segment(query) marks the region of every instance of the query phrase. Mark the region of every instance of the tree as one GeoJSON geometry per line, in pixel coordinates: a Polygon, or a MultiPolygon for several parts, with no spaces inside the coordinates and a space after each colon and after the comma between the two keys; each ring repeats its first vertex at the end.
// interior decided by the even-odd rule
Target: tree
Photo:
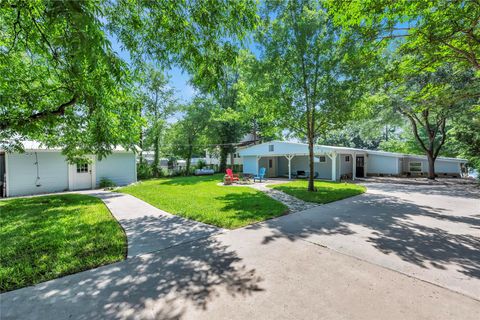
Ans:
{"type": "Polygon", "coordinates": [[[154,159],[152,165],[152,172],[155,177],[159,177],[160,148],[161,140],[166,128],[166,119],[174,110],[176,106],[176,100],[174,96],[174,90],[169,86],[168,81],[163,72],[152,67],[148,67],[142,78],[144,78],[143,92],[143,104],[142,115],[146,121],[147,127],[144,133],[145,141],[142,147],[153,147],[154,153],[154,159]]]}
{"type": "Polygon", "coordinates": [[[194,81],[201,92],[212,97],[216,104],[215,114],[212,118],[212,124],[209,129],[211,138],[210,142],[219,148],[220,159],[219,170],[225,172],[227,165],[227,158],[230,153],[231,157],[231,163],[233,167],[233,156],[236,144],[241,138],[246,131],[244,124],[241,120],[241,115],[238,103],[238,87],[237,87],[239,76],[238,64],[235,62],[233,66],[225,65],[221,66],[222,71],[218,72],[218,77],[208,78],[201,78],[198,74],[194,77],[194,81]]]}
{"type": "Polygon", "coordinates": [[[138,141],[141,123],[138,100],[132,89],[131,68],[135,65],[140,65],[146,60],[153,60],[164,68],[172,64],[178,65],[190,71],[201,65],[205,76],[217,73],[216,64],[229,62],[216,60],[216,53],[224,51],[223,57],[235,57],[237,49],[235,43],[254,27],[256,20],[256,4],[251,0],[216,0],[205,2],[175,1],[114,1],[104,0],[66,1],[44,0],[35,1],[19,0],[7,0],[0,3],[0,71],[2,75],[0,90],[2,101],[0,108],[0,140],[7,146],[17,145],[24,139],[38,140],[49,146],[61,146],[69,158],[88,153],[95,153],[101,156],[106,155],[118,144],[131,150],[138,141]],[[111,39],[128,52],[133,64],[126,64],[112,48],[111,39]]]}
{"type": "Polygon", "coordinates": [[[401,40],[399,50],[406,54],[414,53],[418,56],[417,63],[417,70],[440,67],[445,63],[449,63],[456,68],[466,69],[473,68],[480,72],[480,3],[475,0],[465,0],[457,1],[441,0],[435,1],[383,0],[367,2],[361,0],[343,1],[328,0],[328,5],[336,23],[343,26],[345,30],[360,35],[362,43],[375,51],[380,47],[387,47],[392,41],[401,40]]]}
{"type": "Polygon", "coordinates": [[[405,116],[411,124],[412,132],[420,147],[426,154],[429,165],[428,179],[435,179],[435,161],[447,139],[447,122],[457,114],[462,113],[471,108],[473,100],[465,98],[466,87],[474,87],[474,78],[473,73],[454,73],[451,68],[446,67],[433,72],[424,72],[420,74],[404,66],[400,70],[400,78],[390,89],[390,93],[388,98],[392,100],[398,112],[405,116]]]}
{"type": "MultiPolygon", "coordinates": [[[[353,49],[354,43],[340,43],[338,39],[340,30],[334,26],[321,1],[279,1],[266,3],[263,14],[264,24],[258,34],[258,40],[263,49],[264,69],[270,89],[270,94],[278,98],[279,111],[282,115],[283,125],[296,135],[306,140],[308,144],[309,154],[309,172],[314,173],[314,145],[318,137],[339,126],[350,117],[356,100],[355,91],[352,86],[355,80],[353,69],[355,65],[346,59],[355,55],[346,55],[353,49]]],[[[310,174],[308,186],[308,191],[314,191],[314,175],[310,174]]]]}
{"type": "Polygon", "coordinates": [[[170,134],[169,140],[171,144],[172,155],[173,154],[186,159],[186,175],[190,174],[191,159],[193,154],[205,152],[206,146],[200,142],[207,140],[205,136],[206,129],[210,122],[212,114],[213,103],[210,99],[203,97],[196,97],[191,104],[186,105],[181,109],[184,113],[184,117],[173,125],[170,134]]]}

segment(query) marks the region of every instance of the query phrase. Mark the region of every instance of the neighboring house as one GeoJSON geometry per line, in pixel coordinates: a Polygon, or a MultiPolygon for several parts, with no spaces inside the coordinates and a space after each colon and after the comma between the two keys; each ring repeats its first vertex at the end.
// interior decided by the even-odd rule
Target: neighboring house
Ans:
{"type": "MultiPolygon", "coordinates": [[[[233,154],[233,165],[243,165],[242,157],[240,155],[240,151],[246,148],[259,142],[259,139],[250,133],[244,136],[239,142],[235,144],[236,146],[235,151],[233,154]]],[[[207,165],[220,165],[220,155],[219,157],[220,150],[218,147],[216,152],[211,153],[206,149],[206,154],[205,161],[207,165]]],[[[232,155],[228,154],[226,161],[227,166],[232,166],[232,155]]]]}
{"type": "MultiPolygon", "coordinates": [[[[427,175],[428,169],[428,162],[426,156],[412,155],[379,151],[319,145],[315,145],[314,150],[315,155],[314,164],[315,170],[319,179],[339,180],[344,177],[352,178],[370,175],[401,176],[420,176],[427,175]]],[[[309,169],[308,145],[300,143],[274,141],[252,146],[239,151],[243,164],[243,173],[256,174],[260,167],[265,167],[267,171],[267,177],[287,177],[292,178],[299,171],[303,171],[308,175],[309,169]]],[[[463,159],[438,157],[435,163],[435,171],[438,176],[447,176],[460,177],[464,173],[467,160],[463,159]]]]}
{"type": "Polygon", "coordinates": [[[2,191],[0,195],[8,197],[74,190],[91,189],[98,187],[101,179],[105,178],[110,180],[117,185],[126,185],[136,181],[136,157],[135,152],[117,148],[109,155],[100,160],[95,156],[89,156],[91,163],[85,162],[73,164],[69,164],[60,149],[51,149],[43,147],[37,142],[23,142],[25,153],[10,153],[0,150],[0,175],[2,182],[2,191]]]}

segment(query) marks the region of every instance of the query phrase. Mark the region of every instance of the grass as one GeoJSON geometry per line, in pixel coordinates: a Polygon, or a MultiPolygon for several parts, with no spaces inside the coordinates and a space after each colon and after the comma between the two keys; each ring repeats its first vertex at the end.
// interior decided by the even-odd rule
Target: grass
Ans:
{"type": "Polygon", "coordinates": [[[127,247],[125,233],[100,199],[85,195],[69,194],[15,199],[0,201],[0,217],[1,221],[0,238],[0,292],[8,291],[114,262],[125,259],[127,247]]]}
{"type": "Polygon", "coordinates": [[[268,187],[281,191],[305,201],[310,202],[323,204],[336,201],[364,193],[366,191],[366,187],[359,185],[348,183],[343,183],[320,181],[315,181],[316,192],[311,192],[307,191],[308,181],[304,180],[298,180],[282,184],[269,185],[268,187]]]}
{"type": "Polygon", "coordinates": [[[248,187],[226,186],[219,186],[218,183],[222,181],[223,175],[216,175],[212,176],[184,177],[154,179],[142,181],[135,185],[122,188],[118,191],[130,194],[149,203],[154,206],[170,213],[194,220],[224,228],[233,229],[281,215],[287,211],[287,207],[281,203],[272,199],[261,192],[248,187]]]}

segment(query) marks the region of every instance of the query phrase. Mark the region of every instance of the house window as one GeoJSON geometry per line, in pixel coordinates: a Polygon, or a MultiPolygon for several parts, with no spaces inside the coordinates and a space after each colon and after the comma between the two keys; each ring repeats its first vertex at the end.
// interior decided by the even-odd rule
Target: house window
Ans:
{"type": "Polygon", "coordinates": [[[274,145],[269,145],[269,152],[273,152],[274,150],[274,145]]]}
{"type": "Polygon", "coordinates": [[[88,163],[84,162],[78,162],[76,165],[76,169],[77,173],[87,173],[88,171],[88,163]]]}
{"type": "Polygon", "coordinates": [[[319,161],[320,163],[325,162],[326,162],[326,157],[324,156],[319,156],[319,161]]]}
{"type": "Polygon", "coordinates": [[[345,156],[345,162],[350,162],[350,156],[346,155],[348,156],[345,156]]]}
{"type": "Polygon", "coordinates": [[[269,159],[269,168],[272,168],[273,166],[273,160],[271,159],[269,159]]]}
{"type": "Polygon", "coordinates": [[[410,162],[409,165],[409,171],[412,172],[422,172],[422,163],[420,162],[410,162]]]}

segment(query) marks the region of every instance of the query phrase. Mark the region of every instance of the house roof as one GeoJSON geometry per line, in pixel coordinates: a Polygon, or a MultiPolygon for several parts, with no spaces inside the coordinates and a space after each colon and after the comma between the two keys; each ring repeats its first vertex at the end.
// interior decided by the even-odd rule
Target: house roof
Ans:
{"type": "MultiPolygon", "coordinates": [[[[308,144],[295,142],[281,141],[272,141],[270,142],[264,143],[246,148],[239,151],[240,156],[273,156],[294,155],[308,155],[308,144]],[[273,151],[270,151],[269,146],[273,144],[273,151]]],[[[350,154],[355,152],[361,154],[372,154],[384,156],[401,158],[406,157],[417,159],[426,159],[426,156],[391,152],[354,148],[333,146],[321,145],[314,145],[315,155],[322,154],[334,153],[343,154],[350,154]]],[[[468,162],[466,159],[442,157],[436,158],[446,161],[468,162]]]]}

